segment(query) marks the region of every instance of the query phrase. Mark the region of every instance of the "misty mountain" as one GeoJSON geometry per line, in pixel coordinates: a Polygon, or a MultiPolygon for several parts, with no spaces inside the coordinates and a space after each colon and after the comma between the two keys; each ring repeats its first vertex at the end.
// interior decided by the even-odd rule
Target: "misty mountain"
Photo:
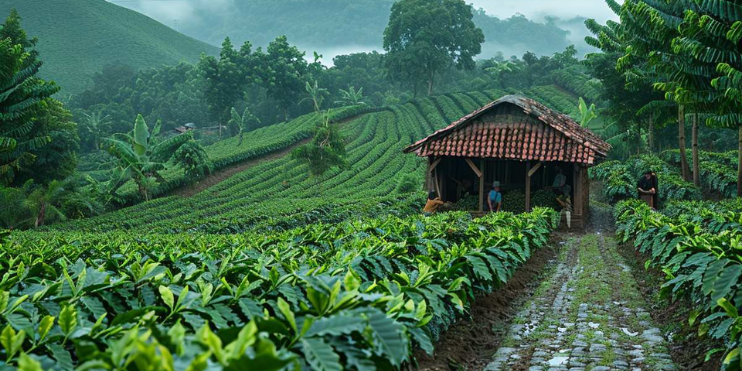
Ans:
{"type": "MultiPolygon", "coordinates": [[[[265,46],[279,35],[286,35],[291,43],[309,51],[315,50],[328,57],[340,54],[382,48],[383,32],[387,24],[393,0],[253,0],[247,1],[225,0],[195,0],[172,2],[154,2],[142,0],[120,3],[150,15],[188,35],[218,46],[228,35],[236,45],[248,40],[255,46],[265,46]]],[[[542,55],[549,55],[562,50],[571,43],[568,39],[569,31],[559,28],[554,22],[544,23],[534,22],[521,15],[500,19],[489,15],[482,9],[475,12],[475,23],[484,30],[486,40],[481,57],[493,57],[498,50],[506,55],[521,55],[527,51],[542,55]]]]}

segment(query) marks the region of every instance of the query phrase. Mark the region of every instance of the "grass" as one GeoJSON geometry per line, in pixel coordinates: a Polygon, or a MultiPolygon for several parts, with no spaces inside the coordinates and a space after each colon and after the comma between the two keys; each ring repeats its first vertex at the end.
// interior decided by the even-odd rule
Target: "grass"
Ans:
{"type": "Polygon", "coordinates": [[[0,15],[4,19],[12,8],[16,8],[23,19],[21,24],[30,37],[38,37],[37,49],[44,64],[40,73],[41,77],[55,81],[62,87],[61,95],[80,93],[88,84],[92,76],[106,65],[117,63],[128,65],[137,69],[176,64],[181,61],[198,62],[201,53],[218,54],[218,48],[179,33],[144,15],[102,0],[24,0],[20,1],[0,1],[0,15]]]}

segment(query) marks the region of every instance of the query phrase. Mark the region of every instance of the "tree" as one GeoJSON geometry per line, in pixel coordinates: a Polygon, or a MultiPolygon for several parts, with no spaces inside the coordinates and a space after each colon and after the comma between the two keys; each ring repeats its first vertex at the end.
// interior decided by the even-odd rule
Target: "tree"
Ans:
{"type": "Polygon", "coordinates": [[[34,227],[44,226],[48,218],[55,218],[63,221],[67,218],[60,209],[61,200],[65,192],[65,181],[52,180],[47,186],[38,187],[28,195],[23,203],[30,209],[34,216],[34,227]]]}
{"type": "Polygon", "coordinates": [[[384,48],[387,52],[387,70],[391,78],[409,81],[414,85],[416,94],[419,81],[426,81],[428,86],[428,95],[432,94],[436,75],[453,64],[458,68],[471,69],[475,67],[474,57],[481,52],[481,45],[484,41],[484,34],[473,22],[473,7],[462,0],[402,0],[395,3],[392,7],[389,23],[384,33],[384,48]]]}
{"type": "Polygon", "coordinates": [[[292,157],[300,162],[305,163],[308,167],[310,175],[320,178],[329,170],[334,167],[344,168],[347,164],[345,160],[346,152],[344,140],[335,126],[330,123],[330,113],[322,111],[322,103],[328,90],[319,87],[316,81],[314,84],[306,83],[306,90],[314,104],[317,114],[321,116],[322,120],[316,129],[314,137],[310,143],[297,148],[291,153],[292,157]]]}
{"type": "Polygon", "coordinates": [[[341,100],[334,102],[337,104],[345,106],[366,105],[363,94],[363,87],[356,90],[354,86],[349,86],[348,90],[339,89],[341,100]]]}
{"type": "Polygon", "coordinates": [[[262,86],[266,89],[268,96],[279,102],[280,107],[284,114],[284,119],[288,121],[288,110],[291,105],[294,104],[302,92],[309,73],[309,66],[304,58],[305,54],[296,47],[289,44],[286,36],[280,36],[270,43],[267,48],[267,54],[262,55],[261,72],[262,86]]]}
{"type": "Polygon", "coordinates": [[[249,107],[246,107],[241,116],[238,112],[233,106],[231,112],[231,118],[229,122],[229,126],[232,127],[237,128],[239,138],[237,146],[241,146],[243,139],[243,134],[254,129],[254,126],[251,126],[251,122],[252,123],[260,124],[260,120],[251,113],[249,107]]]}
{"type": "Polygon", "coordinates": [[[247,85],[254,80],[256,64],[255,60],[256,56],[252,54],[250,42],[246,42],[239,51],[235,50],[229,38],[226,38],[222,45],[222,49],[218,61],[215,57],[202,55],[198,68],[205,81],[204,94],[212,119],[219,124],[221,138],[221,126],[230,120],[230,109],[242,96],[247,85]]]}
{"type": "Polygon", "coordinates": [[[31,55],[25,52],[21,44],[13,44],[12,39],[0,40],[0,183],[9,184],[13,182],[17,172],[35,161],[39,149],[49,144],[52,139],[43,129],[34,116],[37,112],[42,101],[50,97],[60,89],[52,83],[48,83],[36,77],[41,65],[40,61],[29,62],[31,55]]]}
{"type": "Polygon", "coordinates": [[[100,149],[101,147],[103,137],[111,131],[111,116],[104,113],[102,109],[98,109],[89,114],[84,112],[82,113],[83,119],[80,128],[80,136],[83,141],[88,143],[94,149],[100,149]]]}
{"type": "Polygon", "coordinates": [[[29,53],[29,55],[26,62],[30,65],[36,61],[39,53],[34,49],[39,39],[35,37],[31,38],[28,37],[26,32],[21,26],[21,21],[22,19],[16,9],[12,8],[4,23],[0,27],[0,40],[9,39],[11,40],[13,44],[17,44],[22,46],[23,50],[29,53]]]}
{"type": "MultiPolygon", "coordinates": [[[[115,193],[117,189],[131,179],[135,182],[142,198],[146,201],[151,200],[151,192],[158,182],[166,181],[159,172],[166,169],[169,161],[175,158],[180,148],[193,140],[192,133],[182,134],[163,141],[158,141],[156,137],[160,133],[161,124],[158,120],[151,133],[142,115],[138,115],[132,132],[128,134],[118,134],[114,137],[107,139],[109,153],[119,161],[118,167],[113,174],[109,191],[115,193]]],[[[191,159],[202,158],[201,156],[192,156],[191,159]]],[[[188,169],[191,164],[187,163],[183,165],[188,169]]],[[[178,159],[183,160],[182,154],[178,159]]]]}

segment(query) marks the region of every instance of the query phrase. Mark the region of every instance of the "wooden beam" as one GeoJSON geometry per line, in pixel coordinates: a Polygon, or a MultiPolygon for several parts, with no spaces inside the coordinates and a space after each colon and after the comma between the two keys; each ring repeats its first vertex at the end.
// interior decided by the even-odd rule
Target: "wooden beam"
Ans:
{"type": "Polygon", "coordinates": [[[478,167],[474,164],[472,160],[468,158],[464,159],[467,163],[479,178],[482,178],[483,174],[478,167]]]}
{"type": "Polygon", "coordinates": [[[440,199],[443,200],[440,190],[439,180],[437,172],[437,171],[438,170],[434,171],[434,176],[433,178],[436,189],[437,194],[440,199]]]}
{"type": "Polygon", "coordinates": [[[431,174],[442,160],[442,158],[438,158],[430,164],[429,168],[429,172],[431,172],[431,174]]]}
{"type": "Polygon", "coordinates": [[[531,210],[531,175],[529,169],[530,171],[530,161],[526,161],[526,168],[527,172],[526,173],[525,196],[525,212],[530,212],[531,210]]]}
{"type": "Polygon", "coordinates": [[[485,179],[484,172],[486,168],[485,167],[484,159],[480,159],[480,165],[482,170],[482,174],[479,178],[480,182],[479,183],[479,212],[483,212],[484,210],[484,202],[485,198],[484,191],[484,185],[485,179]]]}
{"type": "Polygon", "coordinates": [[[528,171],[528,176],[529,178],[533,176],[538,169],[543,165],[543,162],[538,162],[535,166],[528,171]]]}

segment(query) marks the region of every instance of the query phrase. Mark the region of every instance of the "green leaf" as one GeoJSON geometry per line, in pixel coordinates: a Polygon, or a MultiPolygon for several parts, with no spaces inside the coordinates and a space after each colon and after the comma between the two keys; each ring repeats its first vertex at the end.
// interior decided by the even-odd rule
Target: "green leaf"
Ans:
{"type": "Polygon", "coordinates": [[[424,330],[421,328],[414,327],[416,328],[408,328],[409,333],[412,335],[413,339],[417,342],[421,349],[427,353],[427,354],[432,356],[434,351],[434,347],[430,338],[424,330]]]}
{"type": "Polygon", "coordinates": [[[6,291],[0,290],[0,313],[3,313],[7,308],[9,303],[10,293],[6,291]]]}
{"type": "Polygon", "coordinates": [[[171,311],[174,309],[175,301],[173,292],[167,287],[165,286],[159,286],[158,290],[165,304],[169,307],[171,311]]]}
{"type": "Polygon", "coordinates": [[[289,323],[289,324],[294,331],[294,333],[298,333],[295,317],[289,305],[283,298],[279,297],[277,301],[278,309],[283,315],[289,323]]]}
{"type": "Polygon", "coordinates": [[[715,280],[717,279],[719,272],[721,272],[724,267],[728,262],[726,259],[722,259],[711,264],[707,269],[704,275],[703,282],[702,291],[704,295],[709,295],[712,291],[714,287],[715,280]]]}
{"type": "Polygon", "coordinates": [[[302,339],[301,341],[303,353],[307,362],[314,371],[342,371],[342,367],[340,363],[340,359],[339,355],[335,353],[331,346],[318,338],[314,338],[310,339],[302,339]]]}
{"type": "Polygon", "coordinates": [[[734,359],[739,357],[740,356],[741,348],[737,347],[728,353],[727,354],[723,361],[723,364],[727,365],[731,363],[734,359]]]}
{"type": "Polygon", "coordinates": [[[54,324],[55,318],[56,317],[47,315],[41,320],[39,325],[38,332],[41,340],[45,339],[45,338],[53,326],[54,324]]]}
{"type": "Polygon", "coordinates": [[[18,371],[44,371],[40,363],[24,353],[21,353],[18,363],[18,371]]]}
{"type": "Polygon", "coordinates": [[[175,346],[177,354],[182,355],[184,351],[186,330],[179,319],[168,331],[167,333],[170,339],[171,344],[175,346]]]}
{"type": "Polygon", "coordinates": [[[306,337],[330,335],[335,335],[349,334],[356,331],[362,331],[365,326],[365,321],[361,318],[357,316],[339,314],[329,317],[324,317],[317,320],[313,323],[309,330],[304,336],[306,337]]]}
{"type": "Polygon", "coordinates": [[[15,354],[20,351],[24,340],[25,340],[25,331],[22,330],[18,333],[8,324],[0,335],[0,343],[4,347],[6,354],[6,360],[12,359],[15,354]]]}
{"type": "Polygon", "coordinates": [[[60,313],[59,320],[59,324],[61,328],[63,333],[67,336],[71,335],[77,326],[77,311],[73,305],[65,305],[62,309],[60,313]]]}
{"type": "Polygon", "coordinates": [[[729,302],[726,298],[722,298],[717,301],[717,304],[724,309],[728,316],[735,319],[739,317],[738,311],[736,307],[729,302]]]}
{"type": "Polygon", "coordinates": [[[149,130],[145,121],[141,114],[139,114],[136,119],[134,127],[133,147],[136,154],[140,156],[145,155],[148,148],[149,130]]]}
{"type": "Polygon", "coordinates": [[[486,263],[481,258],[474,256],[466,256],[466,258],[472,265],[474,273],[477,277],[486,281],[491,281],[493,277],[486,263]]]}
{"type": "Polygon", "coordinates": [[[396,366],[400,366],[406,359],[408,355],[408,341],[404,333],[404,326],[398,323],[379,310],[372,309],[366,312],[366,313],[373,336],[375,349],[382,355],[389,357],[390,362],[396,366]]]}
{"type": "Polygon", "coordinates": [[[75,369],[73,363],[70,353],[59,344],[52,344],[48,346],[50,350],[54,359],[57,361],[57,364],[61,369],[66,371],[75,369]]]}
{"type": "Polygon", "coordinates": [[[739,278],[742,273],[742,265],[736,264],[730,264],[722,271],[718,278],[714,283],[712,297],[711,295],[712,302],[717,302],[728,295],[734,286],[736,286],[739,278]]]}

